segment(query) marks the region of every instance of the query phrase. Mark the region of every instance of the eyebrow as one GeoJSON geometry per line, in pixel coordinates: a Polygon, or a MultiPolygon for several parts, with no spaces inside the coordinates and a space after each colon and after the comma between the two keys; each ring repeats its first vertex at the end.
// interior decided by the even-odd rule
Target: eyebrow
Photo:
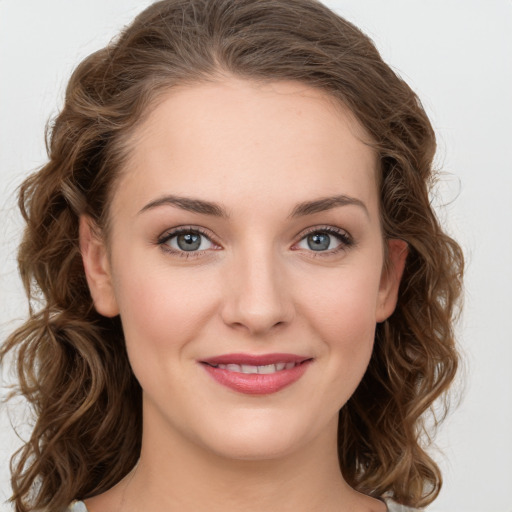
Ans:
{"type": "Polygon", "coordinates": [[[367,208],[363,201],[346,195],[337,195],[300,203],[295,207],[290,215],[290,217],[294,218],[313,214],[329,210],[341,206],[354,205],[363,209],[367,216],[370,216],[367,208]]]}
{"type": "MultiPolygon", "coordinates": [[[[174,206],[186,211],[223,218],[230,218],[225,208],[216,203],[199,199],[173,195],[165,195],[146,204],[138,213],[140,214],[144,212],[161,206],[168,205],[174,206]]],[[[343,206],[354,205],[363,209],[367,216],[369,215],[367,207],[361,200],[345,195],[337,195],[299,203],[295,206],[289,216],[289,218],[295,218],[310,215],[343,206]]]]}
{"type": "Polygon", "coordinates": [[[211,202],[198,199],[172,195],[166,195],[147,204],[139,211],[139,214],[154,208],[165,205],[175,206],[183,210],[201,214],[225,218],[229,217],[226,210],[218,204],[211,202]]]}

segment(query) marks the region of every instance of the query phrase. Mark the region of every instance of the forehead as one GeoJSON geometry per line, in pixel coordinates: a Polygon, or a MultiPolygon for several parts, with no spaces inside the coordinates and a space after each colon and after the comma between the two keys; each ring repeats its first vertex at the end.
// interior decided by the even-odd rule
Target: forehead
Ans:
{"type": "Polygon", "coordinates": [[[370,138],[347,108],[333,98],[318,90],[297,82],[272,82],[262,83],[232,78],[220,81],[173,88],[162,96],[132,135],[129,145],[130,151],[120,179],[119,193],[128,189],[134,194],[133,201],[140,205],[159,193],[191,194],[226,203],[243,198],[261,207],[269,206],[274,199],[284,203],[288,199],[298,202],[335,193],[354,195],[366,202],[376,203],[376,154],[366,142],[370,138]]]}

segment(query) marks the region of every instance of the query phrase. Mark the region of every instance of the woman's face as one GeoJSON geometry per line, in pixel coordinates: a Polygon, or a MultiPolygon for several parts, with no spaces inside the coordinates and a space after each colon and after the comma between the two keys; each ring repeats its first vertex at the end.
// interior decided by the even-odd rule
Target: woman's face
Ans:
{"type": "Polygon", "coordinates": [[[316,438],[335,442],[338,412],[356,389],[367,367],[372,351],[376,323],[385,319],[394,308],[404,255],[403,244],[391,241],[389,251],[395,270],[383,272],[384,243],[380,225],[375,153],[361,141],[364,131],[343,109],[312,88],[293,82],[262,84],[228,78],[222,82],[173,89],[138,128],[130,143],[131,153],[116,188],[111,209],[110,252],[88,232],[87,223],[82,219],[82,249],[90,287],[98,311],[108,316],[120,313],[132,368],[144,391],[144,434],[170,437],[227,457],[243,459],[273,458],[298,450],[316,438]]]}

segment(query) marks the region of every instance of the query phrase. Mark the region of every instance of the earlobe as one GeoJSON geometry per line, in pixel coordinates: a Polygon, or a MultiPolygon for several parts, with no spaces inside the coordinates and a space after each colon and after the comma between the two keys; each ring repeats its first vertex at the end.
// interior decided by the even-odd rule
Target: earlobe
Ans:
{"type": "Polygon", "coordinates": [[[94,221],[90,218],[86,216],[80,216],[79,235],[80,249],[87,281],[96,311],[105,317],[113,317],[120,313],[118,307],[115,297],[107,250],[104,242],[94,228],[94,221]]]}
{"type": "Polygon", "coordinates": [[[397,304],[399,287],[405,266],[406,260],[408,253],[408,245],[405,241],[398,239],[389,239],[387,242],[387,260],[382,272],[379,293],[379,302],[377,306],[377,322],[382,322],[391,316],[397,304]]]}

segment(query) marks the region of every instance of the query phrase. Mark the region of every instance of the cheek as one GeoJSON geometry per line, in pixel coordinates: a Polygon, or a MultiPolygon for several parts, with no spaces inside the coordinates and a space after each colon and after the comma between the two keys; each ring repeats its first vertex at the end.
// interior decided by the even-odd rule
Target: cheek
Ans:
{"type": "Polygon", "coordinates": [[[341,387],[349,386],[349,395],[354,391],[365,372],[372,353],[376,327],[374,311],[371,304],[364,300],[357,301],[352,294],[352,300],[341,300],[337,303],[333,302],[325,313],[333,319],[329,322],[325,321],[322,333],[329,355],[329,363],[337,381],[341,380],[341,387]]]}
{"type": "MultiPolygon", "coordinates": [[[[124,272],[120,270],[115,286],[128,351],[134,368],[144,362],[145,367],[149,368],[151,364],[171,364],[174,359],[165,359],[161,357],[167,353],[180,354],[186,349],[188,342],[194,339],[215,308],[216,298],[211,287],[205,287],[204,278],[201,271],[195,273],[185,269],[172,271],[164,264],[145,265],[143,272],[124,272]]],[[[123,262],[126,268],[137,268],[132,260],[123,262]]]]}
{"type": "Polygon", "coordinates": [[[325,332],[329,339],[339,337],[347,340],[362,341],[361,333],[372,333],[375,327],[380,278],[380,267],[367,265],[359,268],[352,266],[343,267],[336,271],[316,273],[305,280],[301,288],[302,306],[309,311],[304,315],[315,319],[319,332],[325,332]]]}
{"type": "Polygon", "coordinates": [[[376,324],[376,308],[380,277],[379,268],[366,267],[362,270],[347,267],[326,279],[322,279],[317,275],[315,280],[311,280],[307,289],[315,291],[307,293],[303,290],[302,296],[308,298],[303,301],[302,317],[309,319],[310,324],[308,328],[321,340],[321,356],[327,356],[329,370],[325,374],[332,384],[332,388],[341,407],[358,385],[365,372],[373,350],[376,324]]]}

